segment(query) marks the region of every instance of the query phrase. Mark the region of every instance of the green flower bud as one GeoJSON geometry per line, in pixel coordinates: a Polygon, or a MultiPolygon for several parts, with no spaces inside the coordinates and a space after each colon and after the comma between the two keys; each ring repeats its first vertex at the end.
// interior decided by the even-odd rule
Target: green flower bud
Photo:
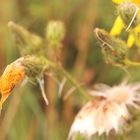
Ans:
{"type": "Polygon", "coordinates": [[[121,4],[118,6],[118,13],[123,21],[125,25],[127,28],[128,29],[131,27],[132,28],[136,27],[140,22],[139,16],[138,15],[138,11],[139,9],[136,4],[135,4],[131,2],[125,2],[121,4]]]}
{"type": "Polygon", "coordinates": [[[42,38],[35,34],[31,33],[23,27],[19,25],[14,23],[15,22],[10,21],[8,24],[8,25],[12,32],[15,38],[16,44],[18,47],[20,51],[21,55],[39,54],[40,54],[44,53],[42,51],[43,42],[42,38]]]}
{"type": "Polygon", "coordinates": [[[25,72],[28,77],[32,79],[36,79],[41,77],[42,76],[44,71],[49,67],[49,62],[46,58],[42,57],[32,56],[34,55],[30,55],[25,57],[24,58],[22,62],[22,63],[25,68],[25,72]]]}
{"type": "Polygon", "coordinates": [[[65,34],[65,29],[64,24],[60,21],[50,21],[47,26],[46,31],[46,38],[47,40],[51,45],[59,47],[59,44],[61,44],[61,42],[64,38],[65,34]]]}
{"type": "Polygon", "coordinates": [[[118,65],[120,66],[125,65],[125,60],[127,57],[128,52],[128,48],[126,44],[126,43],[121,40],[114,37],[110,35],[104,30],[96,28],[95,31],[95,32],[97,39],[101,44],[102,51],[106,62],[111,64],[114,65],[118,65]]]}

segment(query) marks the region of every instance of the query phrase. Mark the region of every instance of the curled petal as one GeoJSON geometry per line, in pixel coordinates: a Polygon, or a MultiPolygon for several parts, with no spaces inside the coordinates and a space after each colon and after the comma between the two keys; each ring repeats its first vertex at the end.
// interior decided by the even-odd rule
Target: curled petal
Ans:
{"type": "Polygon", "coordinates": [[[25,73],[24,68],[21,64],[19,60],[15,61],[14,63],[12,63],[6,67],[6,68],[0,79],[0,91],[1,95],[0,104],[2,108],[2,105],[4,102],[8,97],[10,93],[16,84],[24,78],[25,73]]]}

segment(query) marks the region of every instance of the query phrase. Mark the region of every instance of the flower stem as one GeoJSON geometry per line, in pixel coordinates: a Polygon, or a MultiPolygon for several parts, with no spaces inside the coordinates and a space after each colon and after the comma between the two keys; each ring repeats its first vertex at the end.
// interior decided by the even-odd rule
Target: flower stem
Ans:
{"type": "Polygon", "coordinates": [[[80,94],[84,96],[84,98],[89,99],[89,97],[87,93],[85,92],[87,91],[84,91],[73,77],[66,71],[60,66],[54,63],[49,61],[50,65],[51,66],[55,69],[57,70],[68,79],[71,84],[75,87],[76,87],[77,91],[80,93],[82,93],[80,94]]]}
{"type": "Polygon", "coordinates": [[[125,61],[126,66],[138,66],[139,67],[140,66],[140,62],[134,62],[127,59],[125,61]]]}
{"type": "Polygon", "coordinates": [[[59,68],[61,72],[70,82],[70,83],[76,87],[79,93],[81,93],[85,98],[89,99],[89,95],[88,97],[87,94],[80,86],[77,82],[78,81],[74,80],[72,76],[62,68],[61,67],[59,68]]]}
{"type": "Polygon", "coordinates": [[[125,140],[124,135],[120,135],[119,138],[119,140],[125,140]]]}
{"type": "Polygon", "coordinates": [[[102,140],[107,140],[107,136],[105,134],[102,136],[102,140]]]}

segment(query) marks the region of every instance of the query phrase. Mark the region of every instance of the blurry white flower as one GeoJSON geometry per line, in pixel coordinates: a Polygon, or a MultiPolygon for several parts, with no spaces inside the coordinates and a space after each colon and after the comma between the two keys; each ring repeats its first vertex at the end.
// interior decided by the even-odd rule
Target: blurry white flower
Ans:
{"type": "Polygon", "coordinates": [[[100,96],[104,97],[107,101],[110,101],[115,102],[122,106],[128,106],[138,108],[140,107],[136,104],[139,102],[140,102],[140,83],[132,84],[128,84],[127,82],[123,82],[123,83],[117,86],[110,87],[106,85],[102,84],[103,85],[98,86],[98,90],[89,91],[90,94],[94,96],[100,96]]]}
{"type": "Polygon", "coordinates": [[[69,135],[68,139],[71,140],[75,140],[77,133],[79,133],[85,135],[87,139],[90,139],[96,132],[100,135],[104,133],[108,135],[111,130],[113,130],[117,133],[120,133],[122,129],[126,126],[127,122],[131,117],[128,111],[128,107],[130,106],[131,107],[138,108],[138,104],[140,101],[140,95],[138,91],[140,90],[140,84],[136,84],[130,85],[126,83],[122,83],[122,84],[118,86],[110,87],[106,85],[98,86],[101,88],[98,90],[93,91],[89,92],[94,96],[99,96],[100,98],[93,101],[89,101],[80,111],[76,117],[74,122],[72,125],[69,135]]]}

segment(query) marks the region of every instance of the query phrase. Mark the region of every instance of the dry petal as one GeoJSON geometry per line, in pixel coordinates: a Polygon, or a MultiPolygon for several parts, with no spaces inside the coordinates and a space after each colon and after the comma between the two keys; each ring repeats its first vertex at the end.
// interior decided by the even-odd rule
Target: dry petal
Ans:
{"type": "Polygon", "coordinates": [[[23,79],[25,74],[24,69],[25,68],[21,65],[20,61],[16,61],[7,66],[5,70],[0,79],[0,92],[1,94],[0,105],[2,108],[2,105],[7,98],[14,87],[17,83],[23,79]]]}

